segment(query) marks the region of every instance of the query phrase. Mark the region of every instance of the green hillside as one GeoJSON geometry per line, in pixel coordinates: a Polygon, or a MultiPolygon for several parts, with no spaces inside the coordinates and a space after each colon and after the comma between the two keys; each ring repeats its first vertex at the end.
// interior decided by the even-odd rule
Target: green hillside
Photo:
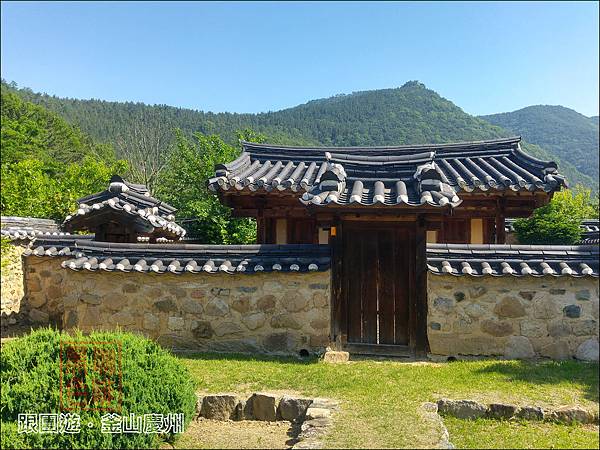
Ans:
{"type": "Polygon", "coordinates": [[[41,106],[25,101],[21,97],[10,91],[3,85],[0,92],[1,112],[1,158],[3,164],[21,161],[25,159],[34,158],[49,163],[71,163],[81,161],[87,156],[103,159],[114,159],[114,152],[112,146],[105,144],[97,144],[90,138],[57,114],[47,110],[41,106]]]}
{"type": "Polygon", "coordinates": [[[482,118],[494,124],[502,127],[516,134],[520,134],[528,141],[536,144],[559,156],[563,160],[572,163],[579,171],[592,177],[597,180],[599,176],[599,136],[598,117],[587,117],[571,109],[560,106],[537,105],[524,108],[513,112],[484,116],[482,118]]]}
{"type": "MultiPolygon", "coordinates": [[[[265,135],[267,142],[285,144],[339,145],[343,146],[366,145],[421,144],[488,139],[516,134],[470,115],[419,82],[411,81],[399,88],[359,92],[318,100],[280,111],[257,114],[212,113],[161,105],[146,105],[141,103],[67,99],[34,93],[30,90],[11,88],[23,98],[57,113],[100,142],[113,143],[118,151],[120,141],[138,129],[181,129],[187,136],[196,131],[208,134],[217,133],[230,143],[235,141],[238,129],[250,128],[265,135]]],[[[597,182],[583,174],[556,153],[532,144],[523,143],[524,150],[539,158],[555,160],[572,183],[579,183],[596,188],[597,182]]]]}

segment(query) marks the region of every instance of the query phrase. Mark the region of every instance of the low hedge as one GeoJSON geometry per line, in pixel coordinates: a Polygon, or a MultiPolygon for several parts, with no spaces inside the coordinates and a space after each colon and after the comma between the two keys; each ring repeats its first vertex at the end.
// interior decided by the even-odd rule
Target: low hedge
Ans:
{"type": "MultiPolygon", "coordinates": [[[[1,378],[1,393],[0,416],[2,422],[1,448],[157,448],[161,439],[172,441],[176,435],[171,431],[161,434],[147,433],[105,433],[101,431],[102,416],[112,412],[128,417],[132,413],[137,417],[149,414],[183,413],[185,428],[189,423],[195,412],[196,399],[194,382],[186,369],[178,359],[152,341],[135,334],[118,332],[94,332],[85,336],[78,332],[70,334],[50,329],[39,329],[24,337],[7,342],[2,345],[0,366],[1,378]],[[63,389],[69,377],[66,367],[66,343],[80,343],[99,342],[110,343],[105,348],[119,348],[121,357],[113,376],[104,375],[104,379],[109,379],[115,382],[113,389],[108,391],[115,395],[112,408],[101,410],[96,408],[106,404],[91,394],[69,412],[80,415],[81,431],[77,433],[18,433],[18,415],[25,413],[35,414],[65,412],[65,396],[61,407],[61,372],[63,377],[63,389]],[[61,363],[61,341],[63,346],[61,363]]],[[[80,386],[80,392],[97,392],[90,380],[96,373],[92,353],[86,355],[89,363],[84,385],[80,386]]],[[[106,361],[118,361],[111,357],[106,361]]]]}

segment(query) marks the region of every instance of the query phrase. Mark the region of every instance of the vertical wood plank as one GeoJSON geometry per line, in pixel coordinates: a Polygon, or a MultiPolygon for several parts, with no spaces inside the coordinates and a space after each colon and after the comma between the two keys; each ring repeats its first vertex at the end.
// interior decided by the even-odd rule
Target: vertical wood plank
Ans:
{"type": "Polygon", "coordinates": [[[379,343],[384,344],[395,344],[395,306],[396,301],[395,294],[395,283],[398,281],[396,277],[398,275],[395,270],[394,251],[397,244],[394,231],[390,229],[378,231],[377,235],[378,255],[379,264],[377,272],[378,284],[377,290],[379,309],[378,313],[379,323],[379,343]]]}
{"type": "Polygon", "coordinates": [[[355,229],[350,230],[344,230],[344,257],[345,267],[344,274],[346,278],[346,290],[348,327],[348,342],[360,343],[363,342],[362,335],[363,308],[361,299],[363,294],[363,245],[362,234],[355,229]]]}
{"type": "Polygon", "coordinates": [[[402,345],[407,345],[409,341],[409,301],[412,290],[411,283],[411,266],[413,266],[411,247],[412,245],[412,231],[405,226],[397,230],[396,235],[396,241],[394,249],[394,260],[395,264],[394,268],[395,292],[395,344],[402,345]]]}
{"type": "Polygon", "coordinates": [[[363,317],[363,342],[373,344],[377,343],[377,311],[378,307],[377,303],[378,297],[377,275],[378,269],[378,255],[377,232],[370,230],[361,231],[362,239],[362,285],[361,294],[363,317]]]}

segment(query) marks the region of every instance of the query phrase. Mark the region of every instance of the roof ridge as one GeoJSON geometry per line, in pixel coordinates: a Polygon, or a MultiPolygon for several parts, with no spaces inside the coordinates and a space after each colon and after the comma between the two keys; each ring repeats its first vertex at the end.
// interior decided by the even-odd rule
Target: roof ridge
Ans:
{"type": "Polygon", "coordinates": [[[309,150],[319,151],[338,150],[401,150],[456,147],[470,145],[489,145],[507,143],[517,143],[521,141],[521,136],[515,136],[506,138],[499,138],[488,140],[465,141],[431,144],[409,144],[385,146],[296,146],[273,144],[257,143],[241,140],[240,142],[242,146],[256,149],[259,148],[289,150],[300,150],[304,151],[309,150]]]}

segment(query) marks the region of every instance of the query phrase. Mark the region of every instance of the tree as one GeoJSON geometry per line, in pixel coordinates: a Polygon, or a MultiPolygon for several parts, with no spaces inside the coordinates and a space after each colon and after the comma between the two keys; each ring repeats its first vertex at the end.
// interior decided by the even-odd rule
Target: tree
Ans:
{"type": "Polygon", "coordinates": [[[145,115],[140,115],[132,123],[130,129],[118,136],[116,141],[119,157],[126,159],[129,163],[128,179],[143,184],[153,193],[157,181],[167,164],[173,140],[172,129],[161,122],[149,123],[145,115]]]}
{"type": "Polygon", "coordinates": [[[553,198],[549,204],[535,210],[530,218],[515,220],[514,227],[520,244],[575,244],[580,241],[582,232],[580,225],[582,220],[587,218],[598,217],[598,198],[592,197],[591,190],[578,186],[573,190],[567,190],[555,193],[553,198]]]}
{"type": "MultiPolygon", "coordinates": [[[[204,243],[221,244],[252,243],[256,241],[256,226],[254,221],[249,219],[232,218],[230,209],[221,204],[216,196],[206,188],[206,181],[214,175],[214,166],[218,163],[233,161],[239,154],[241,149],[225,143],[219,136],[194,133],[191,139],[187,138],[181,130],[177,130],[175,147],[170,156],[167,164],[156,186],[157,196],[178,209],[176,220],[189,231],[189,235],[194,237],[204,243]]],[[[239,133],[239,137],[244,139],[259,137],[248,130],[239,133]]]]}
{"type": "Polygon", "coordinates": [[[0,207],[2,215],[27,216],[45,218],[50,218],[61,221],[76,208],[76,199],[92,193],[100,191],[106,188],[112,175],[116,173],[123,173],[127,168],[124,161],[117,161],[111,164],[88,157],[81,162],[64,166],[61,172],[56,174],[41,161],[33,159],[27,159],[13,164],[2,164],[1,182],[0,207]]]}

